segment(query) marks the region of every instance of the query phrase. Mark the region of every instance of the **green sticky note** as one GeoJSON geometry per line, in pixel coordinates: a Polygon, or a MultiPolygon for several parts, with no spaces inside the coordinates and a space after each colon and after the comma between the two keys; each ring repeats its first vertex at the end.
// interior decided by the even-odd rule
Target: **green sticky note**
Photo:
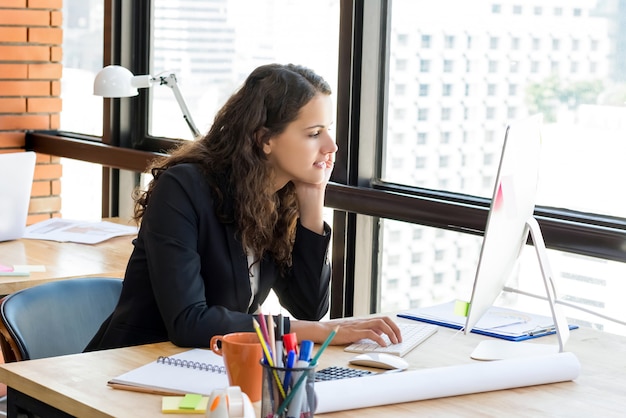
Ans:
{"type": "Polygon", "coordinates": [[[455,303],[454,310],[454,314],[460,316],[467,317],[470,305],[469,303],[464,301],[456,300],[455,303]]]}
{"type": "Polygon", "coordinates": [[[186,394],[182,399],[179,404],[179,408],[182,409],[196,409],[198,405],[202,399],[202,395],[198,394],[186,394]]]}

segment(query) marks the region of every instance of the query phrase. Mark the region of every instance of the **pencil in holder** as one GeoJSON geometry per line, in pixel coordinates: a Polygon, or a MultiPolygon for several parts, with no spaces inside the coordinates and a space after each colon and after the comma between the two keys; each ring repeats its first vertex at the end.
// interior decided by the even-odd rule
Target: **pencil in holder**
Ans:
{"type": "Polygon", "coordinates": [[[315,366],[297,367],[290,368],[280,367],[272,367],[261,360],[263,371],[261,418],[306,418],[313,417],[317,403],[314,387],[315,381],[315,366]]]}

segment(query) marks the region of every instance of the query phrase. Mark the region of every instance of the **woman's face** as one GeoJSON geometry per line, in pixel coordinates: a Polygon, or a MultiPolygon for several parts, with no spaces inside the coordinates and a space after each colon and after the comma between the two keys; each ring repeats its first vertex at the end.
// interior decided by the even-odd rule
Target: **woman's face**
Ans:
{"type": "Polygon", "coordinates": [[[281,189],[289,181],[317,184],[321,184],[327,181],[334,159],[334,155],[337,150],[334,138],[330,134],[330,126],[333,121],[331,96],[317,93],[306,105],[301,108],[297,119],[290,123],[282,133],[271,137],[263,148],[274,171],[276,182],[276,190],[281,189]]]}

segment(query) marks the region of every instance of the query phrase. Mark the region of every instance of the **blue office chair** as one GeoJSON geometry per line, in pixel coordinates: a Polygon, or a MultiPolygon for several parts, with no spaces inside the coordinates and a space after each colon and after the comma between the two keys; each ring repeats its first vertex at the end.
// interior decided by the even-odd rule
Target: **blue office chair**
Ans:
{"type": "Polygon", "coordinates": [[[122,279],[95,277],[85,277],[49,282],[18,291],[3,298],[0,305],[0,344],[5,362],[9,362],[57,356],[82,352],[102,323],[113,311],[118,301],[122,286],[122,279]]]}

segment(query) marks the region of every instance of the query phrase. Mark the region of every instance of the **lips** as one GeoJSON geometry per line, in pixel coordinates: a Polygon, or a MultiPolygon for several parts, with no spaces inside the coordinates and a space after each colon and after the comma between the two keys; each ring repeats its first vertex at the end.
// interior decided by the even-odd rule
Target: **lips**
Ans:
{"type": "Polygon", "coordinates": [[[332,168],[334,165],[334,161],[330,160],[327,160],[323,161],[315,162],[314,165],[315,166],[319,168],[332,168]]]}

